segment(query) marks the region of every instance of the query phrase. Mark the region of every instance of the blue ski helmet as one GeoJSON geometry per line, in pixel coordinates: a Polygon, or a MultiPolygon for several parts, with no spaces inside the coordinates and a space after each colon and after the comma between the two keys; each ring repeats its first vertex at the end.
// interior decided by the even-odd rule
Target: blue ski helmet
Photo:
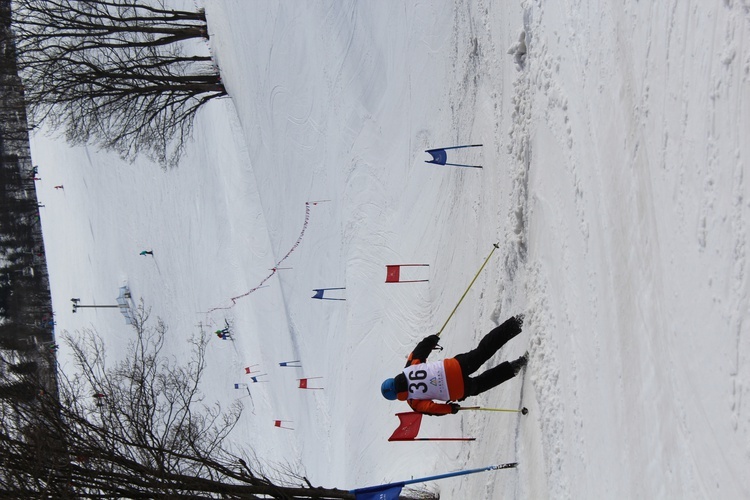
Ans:
{"type": "Polygon", "coordinates": [[[381,388],[381,392],[383,397],[389,400],[397,400],[397,393],[395,387],[395,380],[392,378],[388,378],[382,383],[381,388]]]}

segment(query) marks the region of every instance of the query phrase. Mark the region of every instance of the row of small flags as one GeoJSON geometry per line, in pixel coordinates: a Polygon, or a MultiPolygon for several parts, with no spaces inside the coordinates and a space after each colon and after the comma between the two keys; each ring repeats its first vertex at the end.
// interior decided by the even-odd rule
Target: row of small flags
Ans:
{"type": "MultiPolygon", "coordinates": [[[[305,378],[300,378],[295,380],[298,382],[298,388],[308,390],[323,390],[323,387],[313,387],[310,381],[316,379],[320,379],[324,377],[307,377],[305,378]]],[[[261,373],[251,376],[252,383],[268,382],[268,380],[260,380],[259,377],[266,375],[266,373],[261,373]]],[[[248,383],[244,382],[234,383],[234,389],[248,388],[248,383]]]]}
{"type": "MultiPolygon", "coordinates": [[[[261,365],[257,364],[254,364],[245,367],[244,370],[246,375],[251,375],[251,379],[253,383],[264,382],[269,382],[266,380],[259,380],[259,377],[267,375],[267,373],[260,373],[259,369],[255,371],[253,370],[261,365]]],[[[321,387],[312,387],[309,381],[311,380],[324,378],[322,377],[307,377],[296,379],[299,384],[298,388],[303,389],[324,389],[321,387]]],[[[287,361],[278,363],[280,367],[290,367],[301,368],[300,360],[295,360],[293,361],[287,361]]],[[[234,386],[236,390],[242,387],[247,387],[248,383],[235,383],[234,386]]]]}
{"type": "MultiPolygon", "coordinates": [[[[260,366],[259,363],[244,367],[245,375],[250,375],[251,383],[269,382],[266,380],[261,380],[260,377],[266,376],[268,373],[260,373],[260,369],[255,369],[260,366]]],[[[296,379],[299,389],[310,390],[322,390],[324,387],[314,387],[315,384],[310,381],[320,379],[324,377],[305,377],[296,379]]],[[[279,367],[288,367],[301,368],[301,364],[300,360],[279,362],[279,367]]],[[[274,426],[282,429],[291,430],[295,429],[284,424],[293,422],[288,420],[274,420],[274,426]]],[[[247,382],[234,383],[234,389],[238,390],[241,389],[249,390],[247,382]]]]}

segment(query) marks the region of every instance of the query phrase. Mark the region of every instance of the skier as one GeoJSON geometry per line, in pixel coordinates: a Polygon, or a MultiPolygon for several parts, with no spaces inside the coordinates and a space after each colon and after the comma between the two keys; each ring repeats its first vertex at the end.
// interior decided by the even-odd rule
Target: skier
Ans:
{"type": "Polygon", "coordinates": [[[58,185],[54,186],[54,189],[64,189],[64,186],[62,185],[58,185]]]}
{"type": "Polygon", "coordinates": [[[475,377],[470,377],[508,341],[521,332],[524,316],[520,314],[510,318],[489,332],[474,350],[440,361],[427,363],[428,354],[438,345],[439,335],[431,335],[422,340],[408,357],[405,369],[393,378],[386,379],[381,386],[381,394],[388,400],[406,400],[414,411],[425,414],[439,416],[457,413],[461,406],[453,401],[462,401],[466,398],[480,394],[516,376],[527,363],[528,352],[514,361],[502,363],[475,377]],[[438,404],[432,400],[446,401],[438,404]]]}
{"type": "Polygon", "coordinates": [[[144,250],[140,252],[140,255],[143,256],[149,255],[153,256],[153,251],[149,250],[144,250]]]}
{"type": "Polygon", "coordinates": [[[216,333],[217,337],[223,340],[231,339],[229,328],[228,327],[220,330],[216,330],[215,334],[216,333]]]}

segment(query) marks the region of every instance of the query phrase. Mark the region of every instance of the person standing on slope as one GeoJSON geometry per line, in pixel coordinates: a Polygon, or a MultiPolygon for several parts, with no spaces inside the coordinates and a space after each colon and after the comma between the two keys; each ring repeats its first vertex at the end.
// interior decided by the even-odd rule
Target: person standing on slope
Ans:
{"type": "Polygon", "coordinates": [[[393,378],[386,379],[381,386],[381,393],[388,400],[405,400],[414,411],[428,415],[439,416],[458,413],[460,405],[452,401],[462,401],[466,398],[480,394],[516,376],[527,363],[528,352],[514,361],[502,363],[475,377],[470,377],[506,343],[521,332],[524,316],[520,314],[510,318],[484,336],[476,348],[468,352],[436,362],[427,362],[428,355],[438,345],[439,335],[431,335],[420,341],[408,358],[404,370],[393,378]],[[439,404],[432,400],[446,401],[439,404]]]}

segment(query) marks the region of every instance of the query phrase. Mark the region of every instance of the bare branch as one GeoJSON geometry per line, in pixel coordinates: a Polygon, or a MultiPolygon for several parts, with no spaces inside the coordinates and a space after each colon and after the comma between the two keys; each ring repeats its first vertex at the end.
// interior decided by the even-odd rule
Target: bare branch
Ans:
{"type": "Polygon", "coordinates": [[[192,133],[195,115],[204,104],[227,93],[209,56],[183,55],[180,43],[191,38],[207,38],[205,13],[169,10],[160,2],[144,2],[140,0],[16,0],[12,26],[18,62],[30,115],[35,123],[46,122],[52,130],[64,129],[67,139],[73,143],[91,143],[116,152],[126,159],[132,160],[139,154],[145,154],[164,167],[176,165],[192,133]]]}
{"type": "Polygon", "coordinates": [[[165,349],[168,329],[162,321],[149,319],[149,311],[141,303],[135,316],[134,335],[122,359],[108,362],[103,340],[94,330],[87,330],[66,338],[77,367],[76,376],[59,375],[59,399],[40,391],[38,398],[31,403],[6,398],[0,399],[0,495],[21,498],[155,498],[285,498],[354,498],[347,491],[274,483],[264,475],[257,459],[229,451],[227,440],[242,415],[241,403],[236,402],[226,409],[215,403],[207,403],[200,389],[205,366],[205,354],[208,337],[202,332],[191,340],[191,357],[183,364],[165,349]]]}

